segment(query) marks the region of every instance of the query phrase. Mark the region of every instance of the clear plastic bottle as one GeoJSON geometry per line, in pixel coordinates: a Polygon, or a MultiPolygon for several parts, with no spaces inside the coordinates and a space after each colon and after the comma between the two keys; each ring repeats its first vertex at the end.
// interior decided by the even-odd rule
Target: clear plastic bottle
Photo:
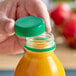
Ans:
{"type": "MultiPolygon", "coordinates": [[[[28,35],[29,33],[28,38],[27,35],[27,34],[23,35],[26,36],[27,38],[26,39],[28,40],[25,42],[25,46],[26,52],[25,54],[20,61],[15,71],[14,76],[66,76],[65,73],[64,69],[62,65],[57,57],[54,52],[54,51],[56,47],[53,34],[47,33],[43,33],[42,31],[42,34],[36,36],[36,34],[38,34],[40,33],[36,33],[38,31],[36,30],[36,31],[35,34],[31,35],[30,34],[28,31],[28,35]],[[35,37],[32,37],[33,36],[35,37]]],[[[16,34],[20,36],[21,33],[17,33],[17,32],[16,30],[16,34]]],[[[31,22],[33,23],[36,21],[31,22]]],[[[29,20],[28,20],[29,22],[31,21],[29,20]]],[[[31,31],[34,33],[32,30],[31,31]]],[[[36,26],[34,27],[36,28],[36,26]]],[[[32,27],[31,29],[33,29],[32,27]]],[[[39,26],[39,23],[38,24],[39,26]]],[[[17,27],[16,28],[17,30],[17,27]]]]}

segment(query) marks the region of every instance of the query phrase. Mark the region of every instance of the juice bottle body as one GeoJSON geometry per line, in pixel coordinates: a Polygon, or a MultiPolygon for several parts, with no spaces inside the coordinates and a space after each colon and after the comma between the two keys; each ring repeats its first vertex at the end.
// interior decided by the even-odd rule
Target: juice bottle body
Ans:
{"type": "Polygon", "coordinates": [[[33,16],[26,16],[28,17],[24,17],[19,19],[15,22],[15,34],[22,37],[26,37],[25,47],[26,51],[26,53],[22,58],[19,63],[14,74],[14,76],[65,76],[65,73],[63,68],[60,62],[54,53],[54,51],[53,51],[56,47],[53,34],[49,33],[46,33],[45,30],[45,23],[43,19],[39,17],[33,16]]]}
{"type": "Polygon", "coordinates": [[[25,55],[23,56],[18,65],[15,72],[14,76],[66,76],[65,73],[64,69],[62,65],[58,59],[53,51],[45,52],[35,52],[27,51],[25,55]]]}

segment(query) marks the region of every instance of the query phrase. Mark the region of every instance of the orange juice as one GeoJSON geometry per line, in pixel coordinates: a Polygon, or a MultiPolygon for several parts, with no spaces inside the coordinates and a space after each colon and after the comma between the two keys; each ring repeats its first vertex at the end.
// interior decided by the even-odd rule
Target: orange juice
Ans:
{"type": "MultiPolygon", "coordinates": [[[[27,49],[26,54],[23,56],[16,69],[14,76],[65,76],[64,67],[63,69],[62,65],[56,56],[54,52],[54,49],[49,51],[44,52],[40,52],[32,51],[27,49]]],[[[38,49],[42,48],[43,49],[45,47],[49,46],[48,42],[47,42],[44,40],[37,40],[39,41],[36,40],[31,43],[32,45],[31,44],[32,48],[37,48],[38,49]]]]}
{"type": "Polygon", "coordinates": [[[55,52],[47,52],[41,53],[31,52],[27,52],[23,57],[18,65],[16,70],[14,76],[65,76],[65,73],[63,68],[60,62],[54,53],[55,52]]]}

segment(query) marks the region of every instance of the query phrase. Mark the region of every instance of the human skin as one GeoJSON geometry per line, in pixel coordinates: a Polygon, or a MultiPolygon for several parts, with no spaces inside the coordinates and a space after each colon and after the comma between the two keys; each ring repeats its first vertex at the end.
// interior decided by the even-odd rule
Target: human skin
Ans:
{"type": "Polygon", "coordinates": [[[15,35],[14,30],[14,25],[16,20],[22,17],[27,16],[37,16],[43,18],[45,22],[46,32],[50,32],[51,31],[50,24],[50,20],[46,5],[44,4],[42,0],[6,0],[2,2],[0,2],[0,54],[15,54],[24,52],[24,44],[26,39],[25,38],[17,37],[19,36],[15,35]]]}

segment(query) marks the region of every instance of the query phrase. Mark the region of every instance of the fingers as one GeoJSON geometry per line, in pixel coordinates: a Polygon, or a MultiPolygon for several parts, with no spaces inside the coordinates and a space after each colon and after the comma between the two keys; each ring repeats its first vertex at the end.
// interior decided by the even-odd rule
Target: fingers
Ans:
{"type": "Polygon", "coordinates": [[[17,4],[17,0],[8,0],[10,1],[6,0],[8,2],[7,5],[7,9],[6,13],[7,17],[12,19],[16,20],[16,16],[17,4]]]}
{"type": "Polygon", "coordinates": [[[8,18],[15,19],[16,15],[17,2],[17,0],[16,1],[14,0],[6,0],[2,2],[0,2],[0,14],[2,11],[2,14],[5,14],[8,18]]]}
{"type": "Polygon", "coordinates": [[[1,43],[0,44],[0,54],[12,54],[23,53],[24,52],[24,48],[22,48],[23,44],[24,44],[25,40],[20,40],[20,41],[19,43],[19,39],[16,37],[14,36],[16,35],[9,37],[8,39],[1,43]],[[21,45],[20,43],[21,41],[22,43],[21,45]]]}
{"type": "Polygon", "coordinates": [[[13,35],[14,33],[14,22],[15,24],[14,20],[10,19],[6,17],[2,17],[1,19],[0,17],[0,42],[1,42],[7,39],[8,37],[13,35]]]}
{"type": "Polygon", "coordinates": [[[37,4],[37,8],[38,8],[37,12],[36,12],[39,17],[43,18],[45,22],[46,32],[50,32],[51,31],[50,18],[46,5],[41,1],[38,3],[37,4]]]}
{"type": "Polygon", "coordinates": [[[14,27],[15,21],[11,19],[7,19],[7,22],[5,26],[5,30],[9,36],[10,35],[13,33],[14,33],[14,27]]]}
{"type": "Polygon", "coordinates": [[[23,5],[19,5],[21,6],[18,6],[17,11],[17,19],[21,18],[22,17],[28,16],[28,14],[26,10],[23,5]]]}

